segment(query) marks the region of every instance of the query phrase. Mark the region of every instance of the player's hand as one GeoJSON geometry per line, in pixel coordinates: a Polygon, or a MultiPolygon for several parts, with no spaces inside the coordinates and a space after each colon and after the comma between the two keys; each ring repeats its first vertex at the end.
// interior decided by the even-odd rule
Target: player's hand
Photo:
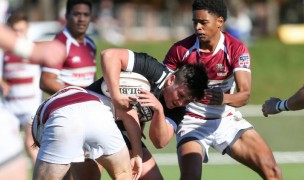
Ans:
{"type": "Polygon", "coordinates": [[[210,89],[206,89],[204,90],[205,94],[202,101],[204,104],[211,105],[222,105],[223,103],[224,94],[221,88],[217,87],[210,89]]]}
{"type": "Polygon", "coordinates": [[[277,104],[280,100],[281,102],[281,99],[273,97],[269,98],[271,99],[265,101],[265,102],[262,106],[262,111],[264,116],[267,117],[268,117],[269,114],[276,114],[281,112],[277,110],[276,107],[277,104]]]}
{"type": "Polygon", "coordinates": [[[64,45],[58,41],[56,40],[52,41],[42,42],[36,42],[32,53],[29,59],[30,59],[31,62],[43,65],[50,67],[53,67],[57,65],[62,63],[65,60],[66,56],[66,49],[64,45]]]}
{"type": "Polygon", "coordinates": [[[129,110],[130,108],[130,104],[134,102],[136,102],[136,98],[133,98],[123,94],[117,93],[117,94],[112,96],[111,99],[113,104],[116,109],[125,110],[129,110]]]}
{"type": "Polygon", "coordinates": [[[139,102],[141,106],[146,107],[150,107],[155,111],[159,111],[163,109],[163,107],[157,98],[150,92],[146,90],[142,89],[141,88],[141,93],[137,95],[138,97],[137,102],[139,102]]]}
{"type": "Polygon", "coordinates": [[[132,158],[131,158],[132,174],[133,178],[131,179],[135,180],[139,179],[141,175],[142,171],[142,159],[141,157],[137,155],[138,156],[136,156],[132,158]]]}

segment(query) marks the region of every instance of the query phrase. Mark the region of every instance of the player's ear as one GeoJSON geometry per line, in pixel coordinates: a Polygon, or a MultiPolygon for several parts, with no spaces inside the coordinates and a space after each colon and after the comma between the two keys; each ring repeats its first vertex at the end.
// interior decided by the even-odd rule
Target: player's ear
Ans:
{"type": "Polygon", "coordinates": [[[168,78],[167,83],[169,85],[173,85],[175,81],[176,76],[173,74],[168,78]]]}
{"type": "Polygon", "coordinates": [[[217,24],[218,28],[221,28],[223,26],[224,22],[224,18],[221,16],[220,15],[217,19],[217,24]]]}

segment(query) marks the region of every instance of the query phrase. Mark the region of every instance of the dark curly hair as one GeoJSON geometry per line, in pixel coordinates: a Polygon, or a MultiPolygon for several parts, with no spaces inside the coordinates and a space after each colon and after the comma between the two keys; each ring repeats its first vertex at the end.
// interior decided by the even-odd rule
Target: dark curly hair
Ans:
{"type": "Polygon", "coordinates": [[[227,17],[227,8],[225,3],[224,0],[194,0],[192,6],[192,11],[199,10],[207,10],[208,12],[224,18],[224,21],[226,21],[227,17]]]}
{"type": "Polygon", "coordinates": [[[208,75],[207,75],[205,67],[203,63],[196,63],[194,64],[187,64],[183,66],[174,73],[176,75],[176,79],[177,83],[183,84],[187,86],[189,89],[193,100],[201,99],[204,95],[204,90],[208,88],[208,75]]]}
{"type": "Polygon", "coordinates": [[[66,13],[69,14],[71,13],[69,12],[71,12],[74,5],[81,4],[85,4],[89,6],[90,10],[92,10],[92,2],[89,0],[68,0],[66,6],[66,13]]]}

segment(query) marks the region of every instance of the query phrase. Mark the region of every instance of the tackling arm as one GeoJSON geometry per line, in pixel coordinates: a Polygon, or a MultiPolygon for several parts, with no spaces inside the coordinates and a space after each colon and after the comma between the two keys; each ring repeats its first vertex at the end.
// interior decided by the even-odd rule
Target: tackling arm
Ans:
{"type": "Polygon", "coordinates": [[[57,81],[57,75],[49,72],[43,72],[41,73],[40,84],[40,89],[47,93],[52,95],[53,94],[57,92],[59,90],[65,87],[66,86],[62,83],[57,81]]]}
{"type": "Polygon", "coordinates": [[[288,99],[288,106],[289,110],[294,110],[292,111],[304,109],[304,86],[302,87],[292,96],[288,99]]]}
{"type": "Polygon", "coordinates": [[[234,77],[235,75],[235,80],[236,84],[237,92],[233,94],[224,94],[223,100],[223,104],[226,104],[235,107],[240,107],[245,105],[248,103],[251,91],[251,73],[246,71],[236,71],[234,77]]]}

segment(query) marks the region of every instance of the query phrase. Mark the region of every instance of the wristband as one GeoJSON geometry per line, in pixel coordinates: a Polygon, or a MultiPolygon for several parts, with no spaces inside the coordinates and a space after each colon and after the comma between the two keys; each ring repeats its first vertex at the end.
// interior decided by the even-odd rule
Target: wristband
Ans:
{"type": "MultiPolygon", "coordinates": [[[[30,58],[31,55],[34,48],[34,43],[29,40],[28,40],[25,38],[19,38],[21,37],[17,38],[17,40],[13,50],[13,53],[16,55],[26,59],[30,58]]],[[[26,61],[27,63],[27,60],[23,60],[26,61]]]]}
{"type": "Polygon", "coordinates": [[[288,100],[285,100],[277,102],[276,106],[276,110],[280,112],[283,111],[289,111],[288,105],[287,104],[288,100]]]}

